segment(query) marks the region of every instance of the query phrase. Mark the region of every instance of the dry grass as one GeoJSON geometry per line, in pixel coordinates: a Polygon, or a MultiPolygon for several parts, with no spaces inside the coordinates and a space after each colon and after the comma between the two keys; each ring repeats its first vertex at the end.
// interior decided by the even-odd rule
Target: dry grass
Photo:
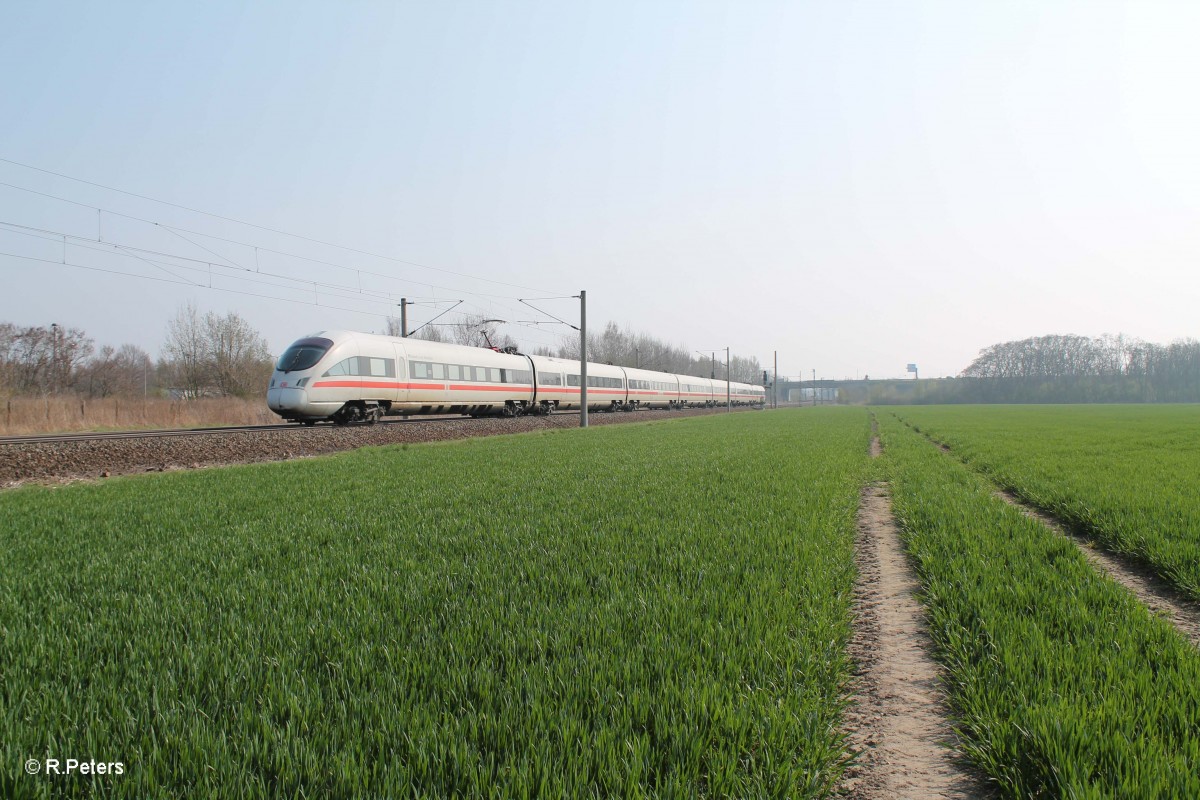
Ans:
{"type": "Polygon", "coordinates": [[[58,432],[227,426],[276,423],[281,420],[266,407],[265,399],[211,398],[183,401],[173,401],[165,398],[117,397],[90,399],[74,396],[54,396],[50,397],[13,397],[0,400],[0,435],[19,435],[58,432]]]}

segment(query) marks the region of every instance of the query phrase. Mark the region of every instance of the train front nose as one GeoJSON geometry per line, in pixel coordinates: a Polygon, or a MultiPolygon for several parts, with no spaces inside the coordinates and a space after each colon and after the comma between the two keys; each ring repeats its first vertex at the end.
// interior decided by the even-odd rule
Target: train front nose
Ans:
{"type": "Polygon", "coordinates": [[[303,410],[307,403],[306,393],[304,389],[292,387],[275,387],[268,390],[268,404],[271,410],[287,418],[295,415],[303,410]]]}

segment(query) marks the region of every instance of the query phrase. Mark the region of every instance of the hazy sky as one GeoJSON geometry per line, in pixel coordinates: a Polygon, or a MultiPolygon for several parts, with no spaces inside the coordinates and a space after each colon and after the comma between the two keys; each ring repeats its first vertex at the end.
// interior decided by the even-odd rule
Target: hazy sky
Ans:
{"type": "MultiPolygon", "coordinates": [[[[167,2],[8,3],[0,18],[0,185],[0,322],[81,326],[101,344],[133,342],[157,355],[168,319],[182,303],[243,314],[279,352],[292,339],[326,327],[379,330],[400,296],[467,300],[458,310],[516,322],[537,318],[513,299],[587,293],[590,326],[611,321],[694,349],[730,348],[768,364],[775,349],[784,375],[901,377],[911,361],[928,377],[958,373],[989,343],[1050,333],[1125,334],[1157,342],[1196,335],[1200,250],[1200,2],[666,2],[167,2]],[[220,219],[27,169],[12,161],[229,218],[220,219]],[[347,246],[339,249],[263,228],[347,246]]],[[[505,326],[526,347],[556,343],[569,329],[505,326]]],[[[577,322],[578,303],[559,299],[540,305],[577,322]]],[[[434,305],[410,310],[415,324],[431,317],[434,305]]]]}

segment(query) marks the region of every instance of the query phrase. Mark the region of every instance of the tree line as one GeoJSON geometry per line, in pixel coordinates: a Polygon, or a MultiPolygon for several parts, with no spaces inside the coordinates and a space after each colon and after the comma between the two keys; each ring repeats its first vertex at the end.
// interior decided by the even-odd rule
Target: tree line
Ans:
{"type": "Polygon", "coordinates": [[[212,312],[202,315],[193,304],[181,307],[169,323],[161,357],[156,361],[145,351],[134,344],[96,346],[96,341],[80,328],[59,325],[22,327],[9,323],[0,323],[0,395],[51,395],[72,394],[90,398],[169,395],[177,397],[228,396],[248,397],[262,393],[271,373],[272,361],[265,339],[235,312],[223,315],[212,312]]]}
{"type": "Polygon", "coordinates": [[[1122,335],[1097,337],[1070,335],[1049,335],[1001,343],[983,349],[972,363],[961,373],[961,377],[976,380],[955,383],[968,402],[1200,402],[1200,340],[1182,339],[1165,345],[1147,342],[1122,335]]]}
{"type": "Polygon", "coordinates": [[[1097,337],[1072,335],[1049,335],[999,343],[985,348],[956,378],[903,381],[879,381],[839,388],[839,402],[882,404],[1167,402],[1200,402],[1200,341],[1185,338],[1165,345],[1150,343],[1122,335],[1097,337]]]}

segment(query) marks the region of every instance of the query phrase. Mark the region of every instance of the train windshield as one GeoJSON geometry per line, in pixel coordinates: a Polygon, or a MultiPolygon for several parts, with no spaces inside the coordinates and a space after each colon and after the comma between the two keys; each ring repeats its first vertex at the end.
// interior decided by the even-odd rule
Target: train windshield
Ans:
{"type": "Polygon", "coordinates": [[[289,347],[279,359],[276,365],[277,369],[284,372],[306,370],[316,365],[333,344],[332,340],[318,337],[312,337],[299,340],[289,347]]]}

